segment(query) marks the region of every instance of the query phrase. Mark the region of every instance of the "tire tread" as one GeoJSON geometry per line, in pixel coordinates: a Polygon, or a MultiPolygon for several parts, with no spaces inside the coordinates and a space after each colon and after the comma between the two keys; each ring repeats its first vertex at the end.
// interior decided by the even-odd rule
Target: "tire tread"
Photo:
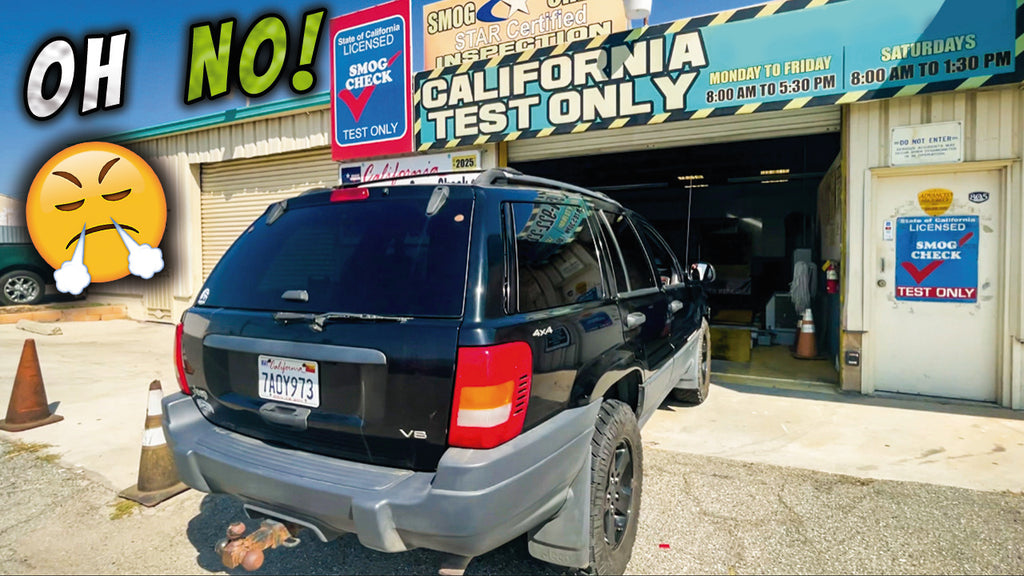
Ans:
{"type": "Polygon", "coordinates": [[[602,405],[595,426],[595,431],[591,444],[592,457],[591,465],[590,539],[591,565],[580,574],[623,574],[630,558],[637,531],[642,489],[642,447],[639,430],[635,416],[628,405],[618,400],[607,400],[602,405]],[[634,478],[632,510],[625,534],[617,549],[609,550],[604,543],[603,522],[605,483],[615,447],[623,434],[630,440],[633,450],[634,478]]]}

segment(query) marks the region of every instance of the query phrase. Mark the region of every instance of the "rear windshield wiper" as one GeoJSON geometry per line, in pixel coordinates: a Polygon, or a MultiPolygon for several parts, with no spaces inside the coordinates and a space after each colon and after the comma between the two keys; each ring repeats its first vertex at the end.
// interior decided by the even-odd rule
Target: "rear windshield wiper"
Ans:
{"type": "Polygon", "coordinates": [[[395,322],[404,323],[412,319],[411,317],[372,314],[366,313],[326,312],[321,314],[286,312],[278,312],[274,314],[275,321],[285,324],[295,321],[303,321],[310,322],[311,328],[315,331],[321,331],[328,322],[349,320],[372,322],[395,322]]]}
{"type": "Polygon", "coordinates": [[[274,320],[279,323],[286,324],[291,322],[302,321],[310,322],[315,320],[316,315],[312,313],[285,312],[283,311],[274,313],[274,320]]]}

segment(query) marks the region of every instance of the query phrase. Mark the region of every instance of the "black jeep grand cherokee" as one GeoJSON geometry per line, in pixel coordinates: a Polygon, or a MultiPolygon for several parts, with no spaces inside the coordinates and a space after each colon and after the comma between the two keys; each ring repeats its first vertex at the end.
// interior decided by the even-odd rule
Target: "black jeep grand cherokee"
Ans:
{"type": "Polygon", "coordinates": [[[457,565],[526,533],[531,555],[556,564],[611,574],[624,572],[636,534],[642,483],[642,449],[639,430],[669,393],[699,403],[708,395],[709,335],[702,283],[714,270],[704,266],[685,272],[653,226],[605,195],[503,168],[483,172],[473,184],[430,184],[348,188],[308,193],[273,205],[242,234],[218,264],[177,329],[176,357],[182,393],[164,399],[164,427],[183,481],[201,491],[236,495],[251,515],[275,518],[307,527],[324,541],[352,531],[365,546],[388,553],[423,547],[453,554],[457,565]]]}

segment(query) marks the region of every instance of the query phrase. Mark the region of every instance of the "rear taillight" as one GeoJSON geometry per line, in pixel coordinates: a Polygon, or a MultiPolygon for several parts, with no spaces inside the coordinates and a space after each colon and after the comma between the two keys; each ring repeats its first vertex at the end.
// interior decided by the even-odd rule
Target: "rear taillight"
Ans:
{"type": "Polygon", "coordinates": [[[336,189],[331,192],[330,198],[330,202],[340,202],[362,200],[369,198],[369,190],[365,188],[346,188],[342,189],[336,189]]]}
{"type": "Polygon", "coordinates": [[[450,446],[468,448],[493,448],[519,435],[522,430],[529,399],[532,375],[532,350],[526,342],[515,342],[489,347],[462,347],[458,351],[452,414],[448,440],[450,446]]]}
{"type": "Polygon", "coordinates": [[[175,333],[174,354],[174,358],[176,371],[179,387],[184,394],[191,395],[191,391],[186,379],[185,368],[185,361],[182,348],[183,323],[179,323],[176,327],[175,333]]]}

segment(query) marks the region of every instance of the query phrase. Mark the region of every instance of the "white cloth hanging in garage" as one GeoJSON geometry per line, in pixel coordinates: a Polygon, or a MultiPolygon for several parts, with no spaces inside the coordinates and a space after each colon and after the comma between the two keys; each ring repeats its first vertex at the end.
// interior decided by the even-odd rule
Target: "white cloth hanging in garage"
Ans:
{"type": "Polygon", "coordinates": [[[816,292],[816,278],[817,268],[812,262],[802,261],[798,261],[794,263],[793,279],[790,285],[790,296],[798,315],[802,316],[804,310],[810,307],[816,292]]]}

